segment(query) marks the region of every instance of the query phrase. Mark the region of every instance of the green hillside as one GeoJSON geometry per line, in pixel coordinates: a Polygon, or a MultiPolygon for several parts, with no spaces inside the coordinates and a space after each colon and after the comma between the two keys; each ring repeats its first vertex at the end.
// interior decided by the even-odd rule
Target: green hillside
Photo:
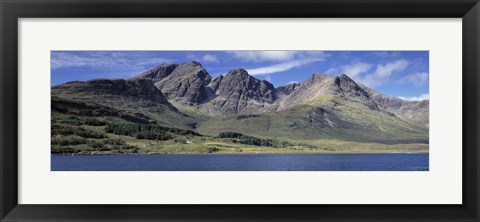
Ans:
{"type": "Polygon", "coordinates": [[[318,101],[305,105],[282,111],[252,115],[238,115],[229,117],[217,118],[212,118],[198,124],[198,131],[203,134],[210,135],[215,135],[221,132],[228,131],[234,131],[254,135],[293,140],[304,140],[331,139],[360,142],[373,142],[390,144],[409,143],[428,143],[428,131],[420,127],[406,122],[387,113],[379,112],[371,109],[359,103],[349,103],[335,97],[330,97],[326,98],[319,98],[318,101]]]}

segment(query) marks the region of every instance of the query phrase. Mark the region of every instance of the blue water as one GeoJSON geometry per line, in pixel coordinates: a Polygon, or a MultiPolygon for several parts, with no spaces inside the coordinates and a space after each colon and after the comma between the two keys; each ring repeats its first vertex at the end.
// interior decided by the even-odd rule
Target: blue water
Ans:
{"type": "Polygon", "coordinates": [[[66,156],[68,155],[51,156],[51,170],[54,171],[429,171],[429,154],[249,154],[191,154],[180,154],[176,155],[170,154],[168,155],[84,155],[66,156]]]}

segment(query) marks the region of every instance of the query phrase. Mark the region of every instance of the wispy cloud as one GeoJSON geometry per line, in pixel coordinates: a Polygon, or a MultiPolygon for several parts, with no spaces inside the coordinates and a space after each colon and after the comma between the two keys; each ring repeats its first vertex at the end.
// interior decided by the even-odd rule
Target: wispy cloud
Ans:
{"type": "Polygon", "coordinates": [[[350,64],[342,66],[341,68],[342,72],[341,74],[346,74],[351,77],[354,78],[363,73],[365,73],[371,69],[372,68],[372,64],[359,62],[355,62],[350,64]]]}
{"type": "Polygon", "coordinates": [[[385,64],[378,64],[373,72],[371,71],[374,66],[373,64],[361,62],[353,62],[353,63],[341,66],[339,69],[333,67],[328,69],[325,74],[333,75],[346,74],[352,78],[370,87],[378,86],[388,82],[389,78],[393,73],[403,71],[409,64],[408,60],[403,59],[399,59],[385,64]]]}
{"type": "Polygon", "coordinates": [[[359,78],[358,77],[358,81],[370,87],[373,87],[381,85],[387,82],[388,82],[389,78],[393,73],[402,71],[407,67],[409,63],[407,60],[401,59],[389,63],[376,65],[378,66],[377,67],[374,73],[368,74],[359,78]]]}
{"type": "Polygon", "coordinates": [[[330,75],[335,75],[339,74],[338,70],[335,68],[329,68],[328,70],[323,73],[330,75]]]}
{"type": "Polygon", "coordinates": [[[319,61],[323,61],[325,59],[321,58],[304,58],[306,59],[301,59],[288,62],[281,63],[273,65],[262,67],[251,69],[247,69],[248,73],[253,76],[258,75],[263,75],[276,73],[285,71],[308,64],[319,61]]]}
{"type": "Polygon", "coordinates": [[[369,71],[372,67],[373,65],[368,63],[358,62],[353,62],[353,63],[341,66],[339,69],[335,68],[329,68],[326,72],[325,70],[325,74],[332,75],[336,75],[345,74],[351,77],[352,78],[354,78],[369,71]]]}
{"type": "Polygon", "coordinates": [[[287,85],[292,84],[297,84],[300,82],[296,81],[289,81],[287,84],[287,85]]]}
{"type": "Polygon", "coordinates": [[[411,74],[404,77],[398,80],[399,83],[411,83],[417,87],[420,87],[424,85],[428,82],[429,77],[429,73],[425,72],[416,72],[418,73],[411,74]]]}
{"type": "Polygon", "coordinates": [[[291,61],[297,59],[302,59],[307,58],[318,57],[316,58],[322,57],[322,58],[328,55],[321,51],[229,51],[228,53],[232,55],[236,59],[243,61],[250,62],[282,62],[291,61]]]}
{"type": "Polygon", "coordinates": [[[218,58],[212,55],[208,54],[207,54],[202,57],[202,61],[214,63],[216,63],[220,62],[218,58]]]}
{"type": "Polygon", "coordinates": [[[429,94],[420,94],[422,95],[411,97],[399,97],[400,99],[412,101],[418,101],[429,100],[429,94]]]}
{"type": "Polygon", "coordinates": [[[230,53],[237,59],[243,60],[244,61],[255,62],[272,61],[277,62],[282,61],[286,61],[294,59],[296,54],[299,53],[296,51],[232,51],[228,52],[230,53]]]}
{"type": "Polygon", "coordinates": [[[171,60],[159,57],[151,56],[141,53],[105,52],[51,52],[51,70],[66,68],[87,68],[100,71],[104,74],[112,74],[119,75],[119,77],[124,77],[130,75],[137,74],[162,63],[171,62],[171,60]]]}

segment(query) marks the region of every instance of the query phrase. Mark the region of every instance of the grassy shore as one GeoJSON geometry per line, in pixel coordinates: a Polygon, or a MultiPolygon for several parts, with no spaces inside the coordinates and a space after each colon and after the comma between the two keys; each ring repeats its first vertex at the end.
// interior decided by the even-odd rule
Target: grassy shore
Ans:
{"type": "Polygon", "coordinates": [[[165,127],[157,124],[139,124],[113,118],[89,118],[60,114],[56,113],[52,119],[52,154],[67,154],[71,155],[80,154],[92,155],[101,154],[297,154],[320,153],[330,154],[341,153],[428,153],[429,145],[420,143],[396,144],[388,144],[369,142],[348,141],[335,139],[294,140],[285,138],[265,137],[258,137],[232,132],[226,132],[216,135],[203,135],[191,130],[165,127]]]}
{"type": "Polygon", "coordinates": [[[428,153],[428,144],[391,144],[363,143],[343,141],[327,140],[301,141],[313,145],[308,147],[298,146],[293,146],[286,148],[276,148],[272,147],[248,145],[235,143],[230,139],[223,139],[212,137],[190,137],[180,138],[164,141],[155,141],[143,139],[138,139],[128,136],[110,134],[106,134],[108,138],[122,140],[128,145],[139,148],[134,152],[119,152],[115,149],[109,150],[92,150],[87,144],[81,144],[70,146],[77,150],[76,154],[171,154],[307,154],[311,153],[328,154],[361,153],[428,153]],[[191,144],[185,142],[190,140],[191,144]]]}

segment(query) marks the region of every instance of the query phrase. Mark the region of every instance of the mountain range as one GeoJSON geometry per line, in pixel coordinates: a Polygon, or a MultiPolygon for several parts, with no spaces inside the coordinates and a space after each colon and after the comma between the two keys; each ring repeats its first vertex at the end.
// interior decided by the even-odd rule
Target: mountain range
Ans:
{"type": "Polygon", "coordinates": [[[57,111],[67,107],[76,107],[68,112],[79,113],[85,107],[95,107],[90,109],[91,115],[103,116],[110,115],[122,117],[127,120],[142,123],[153,123],[167,126],[193,130],[206,135],[216,135],[221,132],[229,131],[262,137],[282,138],[295,141],[325,139],[383,143],[387,144],[414,143],[428,143],[429,117],[429,100],[417,101],[409,101],[381,94],[351,79],[346,73],[335,77],[318,73],[314,73],[302,83],[294,83],[278,87],[265,80],[260,80],[250,75],[243,69],[234,69],[225,74],[213,78],[200,63],[192,61],[181,64],[163,64],[129,79],[99,79],[87,81],[74,81],[52,87],[52,110],[57,111]]]}

